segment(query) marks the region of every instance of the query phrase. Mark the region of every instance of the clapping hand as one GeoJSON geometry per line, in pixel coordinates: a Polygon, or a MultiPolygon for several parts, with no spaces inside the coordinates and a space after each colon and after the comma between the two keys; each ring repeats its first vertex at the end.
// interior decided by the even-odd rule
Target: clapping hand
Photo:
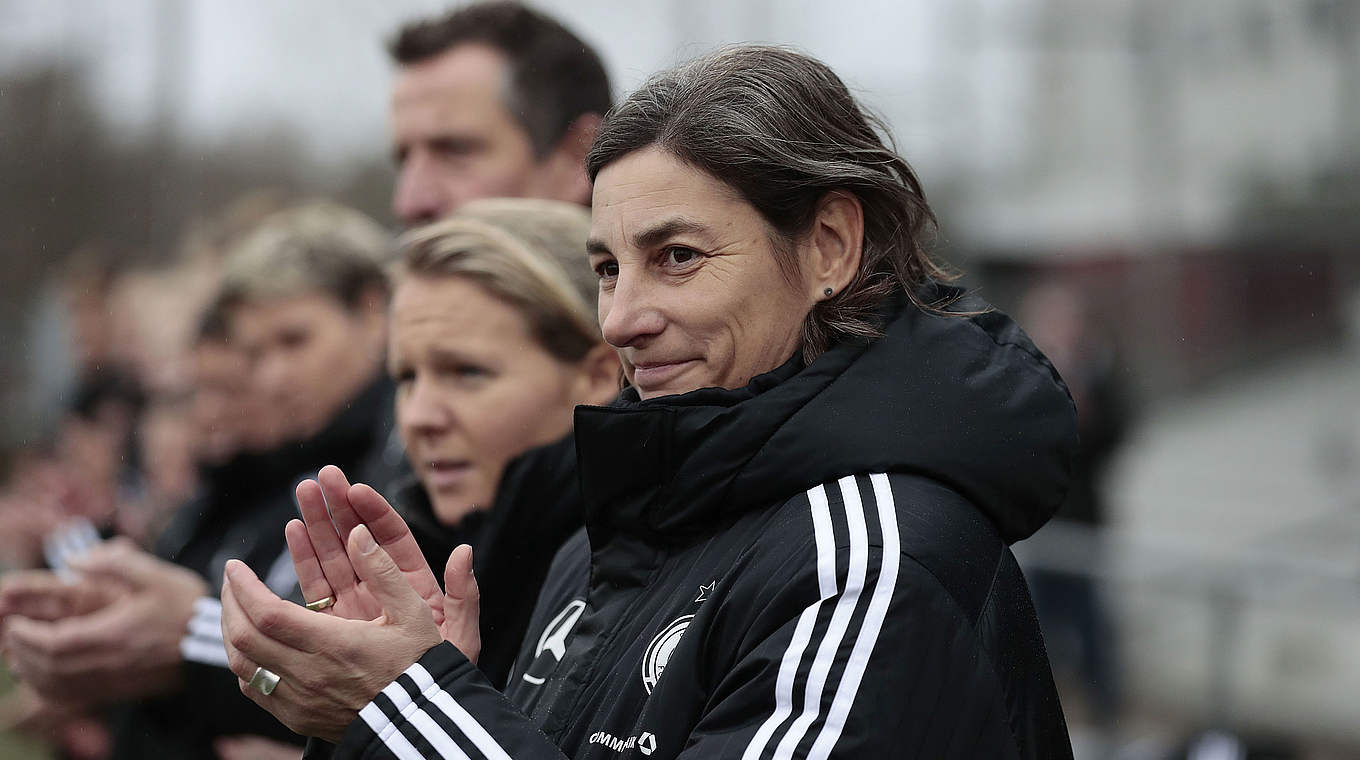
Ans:
{"type": "Polygon", "coordinates": [[[481,648],[478,627],[479,600],[470,547],[460,546],[451,555],[445,569],[446,593],[442,593],[407,525],[382,497],[364,484],[349,485],[340,469],[327,466],[316,481],[300,484],[297,493],[304,521],[291,521],[285,532],[304,596],[313,602],[330,596],[335,603],[317,613],[279,599],[242,562],[228,562],[223,585],[223,631],[231,669],[239,677],[242,691],[297,733],[336,741],[364,704],[435,644],[447,639],[475,662],[481,648]],[[278,685],[267,695],[250,685],[261,666],[279,677],[278,685]]]}
{"type": "Polygon", "coordinates": [[[195,599],[209,592],[206,582],[189,570],[160,560],[123,540],[113,540],[72,562],[81,579],[74,588],[54,578],[32,573],[16,581],[3,595],[8,613],[4,621],[3,648],[14,672],[46,699],[76,704],[98,704],[163,692],[177,683],[181,658],[179,647],[195,599]]]}

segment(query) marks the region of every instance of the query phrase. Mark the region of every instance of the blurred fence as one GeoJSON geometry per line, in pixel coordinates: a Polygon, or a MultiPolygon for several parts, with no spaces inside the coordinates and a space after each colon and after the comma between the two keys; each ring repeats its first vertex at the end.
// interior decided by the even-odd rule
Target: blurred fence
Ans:
{"type": "MultiPolygon", "coordinates": [[[[1190,539],[1174,540],[1055,521],[1015,549],[1027,572],[1050,571],[1085,578],[1096,584],[1110,613],[1119,669],[1125,709],[1120,719],[1143,725],[1149,720],[1175,734],[1211,727],[1282,738],[1301,744],[1319,741],[1349,747],[1360,756],[1360,729],[1354,702],[1360,687],[1360,572],[1354,552],[1342,555],[1278,550],[1263,542],[1229,550],[1190,539]]],[[[1360,548],[1360,513],[1326,514],[1315,527],[1352,540],[1360,548]]]]}

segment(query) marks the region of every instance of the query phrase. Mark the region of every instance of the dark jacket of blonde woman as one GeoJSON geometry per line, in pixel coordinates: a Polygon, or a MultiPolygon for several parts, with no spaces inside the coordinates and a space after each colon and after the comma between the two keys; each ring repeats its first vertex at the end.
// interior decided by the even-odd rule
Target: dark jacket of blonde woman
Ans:
{"type": "MultiPolygon", "coordinates": [[[[678,396],[578,410],[575,427],[587,528],[564,547],[553,564],[504,697],[449,643],[433,648],[361,711],[337,750],[340,757],[601,758],[1070,758],[1068,735],[1026,584],[1008,545],[1037,531],[1063,500],[1076,441],[1074,407],[1057,373],[1013,322],[998,312],[941,317],[901,304],[878,341],[836,346],[804,369],[796,360],[736,391],[709,389],[678,396]]],[[[973,312],[986,306],[966,297],[952,308],[973,312]]]]}

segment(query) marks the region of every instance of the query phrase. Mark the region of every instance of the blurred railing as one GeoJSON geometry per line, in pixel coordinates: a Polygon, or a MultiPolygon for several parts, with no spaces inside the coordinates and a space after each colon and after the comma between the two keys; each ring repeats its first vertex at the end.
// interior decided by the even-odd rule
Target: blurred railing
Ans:
{"type": "Polygon", "coordinates": [[[1116,655],[1125,704],[1152,705],[1182,727],[1217,726],[1306,740],[1316,739],[1360,747],[1355,701],[1360,686],[1360,514],[1338,510],[1316,519],[1313,526],[1288,525],[1292,534],[1304,526],[1333,539],[1311,551],[1291,539],[1277,543],[1271,537],[1232,547],[1209,545],[1189,539],[1103,530],[1058,519],[1014,549],[1030,578],[1042,571],[1080,577],[1095,583],[1109,618],[1116,655]]]}

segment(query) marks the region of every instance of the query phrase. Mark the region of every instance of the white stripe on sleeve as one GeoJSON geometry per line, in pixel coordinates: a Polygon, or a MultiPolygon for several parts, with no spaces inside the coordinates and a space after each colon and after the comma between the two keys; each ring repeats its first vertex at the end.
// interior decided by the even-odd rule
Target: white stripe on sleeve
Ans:
{"type": "Polygon", "coordinates": [[[836,660],[864,586],[867,571],[868,545],[864,511],[855,477],[847,475],[838,482],[842,494],[849,531],[850,553],[846,588],[839,596],[829,625],[817,649],[805,686],[803,711],[794,721],[777,746],[773,757],[777,760],[788,760],[819,715],[829,673],[836,660]]]}
{"type": "MultiPolygon", "coordinates": [[[[444,729],[440,726],[412,700],[407,691],[400,683],[394,681],[382,690],[402,716],[416,728],[444,760],[471,760],[453,740],[444,729]]],[[[429,690],[417,681],[417,685],[423,697],[430,699],[429,690]]],[[[421,666],[413,665],[405,674],[412,675],[411,670],[421,666]]]]}
{"type": "Polygon", "coordinates": [[[194,615],[207,619],[211,618],[220,621],[222,613],[222,605],[219,598],[208,596],[204,596],[194,600],[194,615]]]}
{"type": "Polygon", "coordinates": [[[221,631],[221,603],[219,599],[205,596],[194,600],[193,613],[187,625],[187,633],[180,641],[181,656],[187,661],[213,666],[227,668],[229,664],[221,631]]]}
{"type": "Polygon", "coordinates": [[[220,645],[223,640],[220,620],[213,620],[195,616],[190,619],[188,625],[189,637],[211,640],[216,640],[220,645]]]}
{"type": "Polygon", "coordinates": [[[285,547],[282,552],[274,561],[263,579],[267,587],[281,597],[287,597],[297,585],[298,581],[295,568],[293,564],[290,551],[285,547]]]}
{"type": "Polygon", "coordinates": [[[774,733],[792,713],[793,687],[797,670],[810,639],[822,602],[836,594],[835,556],[836,551],[825,488],[820,485],[808,491],[817,554],[820,600],[805,608],[800,615],[791,640],[783,656],[775,687],[775,709],[757,731],[743,753],[742,760],[758,760],[774,733]]]}
{"type": "Polygon", "coordinates": [[[191,636],[182,638],[179,645],[181,654],[184,660],[217,667],[228,668],[229,663],[225,649],[221,640],[207,640],[191,636]]]}
{"type": "Polygon", "coordinates": [[[400,760],[426,760],[388,718],[386,714],[371,702],[359,711],[359,715],[391,752],[400,760]]]}
{"type": "Polygon", "coordinates": [[[871,476],[882,534],[882,565],[869,605],[868,610],[824,724],[808,755],[809,760],[818,760],[828,757],[839,738],[865,672],[887,613],[895,588],[900,562],[900,547],[895,503],[887,474],[875,474],[871,476]]]}
{"type": "Polygon", "coordinates": [[[422,665],[415,663],[405,672],[413,679],[424,695],[444,712],[488,760],[511,760],[510,756],[476,719],[454,700],[452,696],[436,684],[432,677],[422,665]]]}

